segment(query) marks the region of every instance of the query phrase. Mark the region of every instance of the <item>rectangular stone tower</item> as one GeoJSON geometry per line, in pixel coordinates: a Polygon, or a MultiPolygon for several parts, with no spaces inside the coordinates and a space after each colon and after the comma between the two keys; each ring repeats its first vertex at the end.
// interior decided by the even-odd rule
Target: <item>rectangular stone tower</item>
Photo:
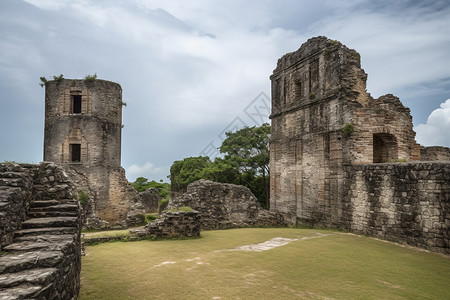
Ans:
{"type": "Polygon", "coordinates": [[[286,54],[278,61],[277,66],[270,78],[272,83],[272,130],[270,148],[271,188],[271,210],[283,213],[291,223],[306,223],[323,224],[327,226],[338,226],[342,220],[345,171],[345,167],[352,164],[385,162],[399,160],[419,160],[419,147],[416,143],[409,109],[403,106],[398,98],[388,94],[375,100],[366,91],[367,74],[360,68],[360,54],[338,42],[324,37],[316,37],[309,40],[295,52],[286,54]]]}

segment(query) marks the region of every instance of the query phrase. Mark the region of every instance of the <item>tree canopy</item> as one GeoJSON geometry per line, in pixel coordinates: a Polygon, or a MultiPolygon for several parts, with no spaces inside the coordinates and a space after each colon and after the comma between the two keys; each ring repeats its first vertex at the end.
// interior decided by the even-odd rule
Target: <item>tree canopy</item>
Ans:
{"type": "Polygon", "coordinates": [[[224,156],[223,158],[219,157],[212,161],[207,157],[189,157],[179,161],[175,161],[170,169],[171,191],[183,191],[187,186],[190,183],[200,179],[206,179],[218,182],[238,184],[246,186],[252,191],[264,207],[268,207],[269,201],[268,183],[269,175],[269,152],[270,126],[266,123],[259,127],[246,127],[235,132],[226,132],[226,138],[219,149],[224,156]]]}

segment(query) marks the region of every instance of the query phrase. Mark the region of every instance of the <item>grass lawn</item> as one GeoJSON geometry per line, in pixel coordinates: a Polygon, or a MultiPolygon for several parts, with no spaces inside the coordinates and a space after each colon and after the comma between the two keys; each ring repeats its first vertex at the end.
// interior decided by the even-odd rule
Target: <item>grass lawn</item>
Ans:
{"type": "Polygon", "coordinates": [[[450,259],[436,254],[401,247],[397,245],[365,237],[324,230],[285,228],[256,228],[218,231],[203,231],[200,239],[124,242],[112,242],[86,247],[86,256],[82,258],[82,283],[80,299],[278,299],[450,299],[450,259]],[[241,246],[262,243],[277,237],[296,239],[287,244],[263,252],[238,251],[227,251],[241,246]]]}

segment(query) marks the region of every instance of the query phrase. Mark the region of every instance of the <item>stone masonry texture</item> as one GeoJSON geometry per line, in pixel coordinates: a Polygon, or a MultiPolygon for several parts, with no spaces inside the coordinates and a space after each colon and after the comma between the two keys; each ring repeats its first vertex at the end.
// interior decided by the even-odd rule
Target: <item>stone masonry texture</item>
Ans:
{"type": "Polygon", "coordinates": [[[0,299],[56,299],[60,300],[71,299],[77,299],[80,287],[81,255],[81,208],[76,198],[75,188],[63,168],[53,163],[46,162],[39,165],[21,164],[0,164],[0,203],[2,217],[0,221],[0,245],[2,253],[0,257],[0,299]]]}
{"type": "Polygon", "coordinates": [[[111,224],[124,221],[130,208],[138,198],[137,193],[126,179],[124,169],[120,166],[121,156],[122,103],[122,89],[118,83],[102,80],[87,81],[83,80],[64,79],[57,81],[49,81],[46,86],[45,101],[44,161],[51,161],[62,165],[77,186],[78,190],[87,192],[90,198],[85,206],[86,217],[85,222],[89,225],[89,221],[93,220],[97,223],[111,224]]]}
{"type": "Polygon", "coordinates": [[[201,229],[205,230],[255,226],[281,226],[285,225],[282,217],[279,213],[270,212],[262,208],[253,193],[246,187],[238,185],[213,182],[208,180],[199,180],[188,185],[187,190],[182,196],[174,200],[171,205],[177,208],[185,206],[190,207],[200,213],[201,217],[201,229]]]}
{"type": "MultiPolygon", "coordinates": [[[[412,177],[404,177],[401,181],[394,179],[402,173],[394,173],[389,167],[399,162],[408,162],[403,168],[414,170],[424,167],[413,164],[422,160],[445,160],[448,148],[422,150],[416,142],[410,112],[395,95],[388,94],[375,99],[366,91],[367,75],[361,67],[359,53],[336,41],[323,37],[316,37],[310,39],[296,51],[285,55],[279,60],[271,77],[272,87],[272,127],[270,147],[271,189],[270,206],[272,211],[282,213],[288,223],[341,227],[351,230],[448,253],[448,237],[443,236],[448,230],[448,203],[449,199],[448,182],[449,162],[428,165],[436,172],[442,172],[448,183],[432,177],[420,180],[438,181],[434,189],[420,190],[421,184],[412,183],[412,177]],[[356,211],[365,205],[379,207],[382,198],[374,197],[371,190],[354,190],[361,183],[348,184],[356,180],[359,168],[373,164],[378,166],[377,172],[391,184],[383,188],[383,195],[396,195],[400,183],[411,189],[416,187],[423,197],[428,194],[433,201],[433,214],[424,213],[421,218],[414,230],[406,230],[412,223],[396,221],[392,226],[381,226],[374,219],[380,214],[369,214],[355,218],[349,217],[349,212],[356,211]],[[420,231],[423,239],[411,238],[420,231]],[[435,228],[430,232],[429,224],[435,228]],[[407,226],[400,232],[401,226],[407,226]]],[[[412,211],[420,211],[425,202],[416,200],[413,191],[402,191],[402,203],[413,206],[412,211]]],[[[404,215],[403,204],[391,206],[394,215],[404,215]]],[[[379,181],[367,181],[367,186],[375,186],[379,181]]],[[[367,167],[363,174],[374,172],[373,168],[367,167]]]]}

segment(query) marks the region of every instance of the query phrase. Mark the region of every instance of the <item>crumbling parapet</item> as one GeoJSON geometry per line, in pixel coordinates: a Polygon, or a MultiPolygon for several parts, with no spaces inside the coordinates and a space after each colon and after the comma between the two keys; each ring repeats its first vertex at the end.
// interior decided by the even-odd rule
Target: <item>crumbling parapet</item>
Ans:
{"type": "Polygon", "coordinates": [[[431,146],[427,147],[421,146],[420,149],[420,159],[423,161],[450,161],[450,148],[439,146],[431,146]]]}

